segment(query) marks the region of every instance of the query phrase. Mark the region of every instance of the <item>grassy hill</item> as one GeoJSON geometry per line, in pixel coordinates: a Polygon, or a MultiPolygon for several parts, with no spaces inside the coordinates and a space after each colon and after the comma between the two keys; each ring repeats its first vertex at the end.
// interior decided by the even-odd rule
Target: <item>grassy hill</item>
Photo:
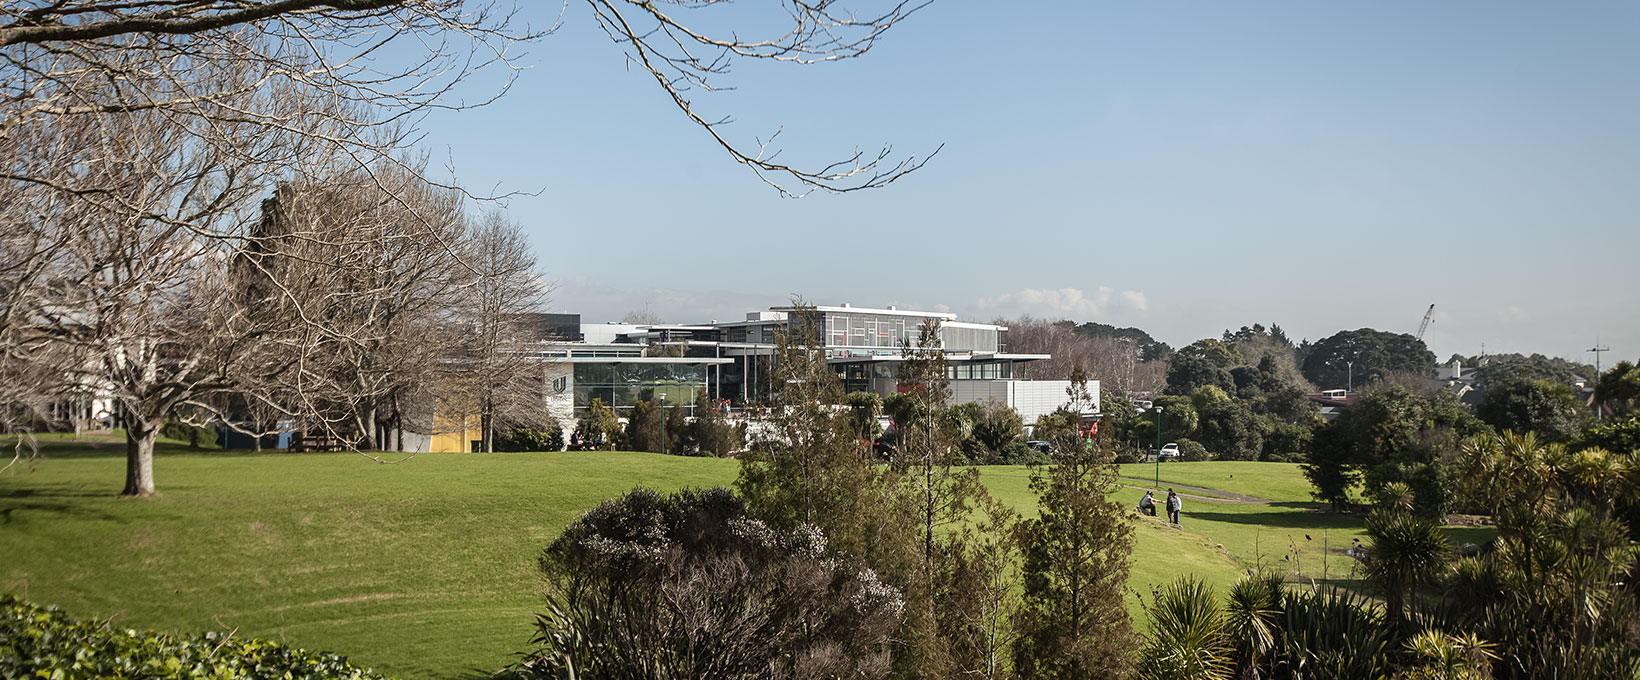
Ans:
{"type": "MultiPolygon", "coordinates": [[[[639,484],[663,490],[732,483],[737,462],[631,453],[428,454],[384,466],[354,454],[257,455],[162,446],[155,464],[159,497],[148,501],[115,498],[123,478],[123,447],[49,440],[36,466],[14,466],[0,481],[0,590],[67,608],[79,618],[113,617],[120,625],[178,631],[231,630],[345,654],[357,663],[410,677],[482,676],[510,662],[527,645],[540,587],[533,568],[535,555],[583,510],[639,484]]],[[[1138,523],[1131,588],[1143,592],[1186,571],[1226,585],[1249,563],[1262,551],[1266,562],[1277,561],[1295,544],[1305,571],[1317,573],[1323,531],[1336,552],[1360,531],[1354,518],[1314,512],[1304,503],[1235,504],[1186,499],[1184,532],[1149,520],[1138,523]]],[[[1164,481],[1212,487],[1227,472],[1273,500],[1297,497],[1305,487],[1293,466],[1250,468],[1272,464],[1164,464],[1164,481]]],[[[990,489],[1028,512],[1035,512],[1026,468],[986,467],[981,471],[990,489]]],[[[1140,490],[1119,490],[1123,505],[1136,504],[1140,490]]]]}

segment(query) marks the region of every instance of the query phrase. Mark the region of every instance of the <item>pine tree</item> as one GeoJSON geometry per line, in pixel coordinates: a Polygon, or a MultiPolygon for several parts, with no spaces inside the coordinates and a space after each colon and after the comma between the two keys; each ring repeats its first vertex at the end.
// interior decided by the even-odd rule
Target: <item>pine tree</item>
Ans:
{"type": "MultiPolygon", "coordinates": [[[[1106,495],[1117,486],[1113,450],[1085,440],[1074,426],[1066,425],[1047,433],[1053,465],[1033,471],[1031,487],[1039,499],[1040,517],[1020,523],[1020,538],[1023,556],[1024,586],[1021,608],[1015,619],[1014,670],[1020,677],[1075,680],[1128,676],[1136,643],[1122,599],[1134,534],[1123,507],[1106,495]]],[[[1091,401],[1081,367],[1074,370],[1068,409],[1080,418],[1080,411],[1091,401]]]]}

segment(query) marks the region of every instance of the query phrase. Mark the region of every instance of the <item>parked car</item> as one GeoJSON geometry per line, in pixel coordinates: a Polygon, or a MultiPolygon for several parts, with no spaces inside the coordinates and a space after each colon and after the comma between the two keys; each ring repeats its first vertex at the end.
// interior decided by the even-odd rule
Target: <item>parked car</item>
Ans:
{"type": "Polygon", "coordinates": [[[1044,453],[1048,453],[1050,449],[1050,444],[1046,441],[1027,441],[1026,446],[1033,450],[1044,453]]]}
{"type": "Polygon", "coordinates": [[[1174,443],[1168,443],[1159,450],[1158,455],[1162,457],[1177,458],[1180,454],[1178,444],[1174,443]]]}

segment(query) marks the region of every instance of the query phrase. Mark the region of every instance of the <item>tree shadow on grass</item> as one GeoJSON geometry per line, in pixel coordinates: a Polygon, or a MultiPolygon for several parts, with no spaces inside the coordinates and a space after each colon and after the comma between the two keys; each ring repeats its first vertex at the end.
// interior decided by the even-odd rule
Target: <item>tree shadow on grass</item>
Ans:
{"type": "Polygon", "coordinates": [[[1264,507],[1289,508],[1284,512],[1230,512],[1192,511],[1187,508],[1180,520],[1187,524],[1193,518],[1235,524],[1245,524],[1276,528],[1305,530],[1342,529],[1354,529],[1362,527],[1362,520],[1359,516],[1318,509],[1315,503],[1287,502],[1270,503],[1264,507]]]}
{"type": "Polygon", "coordinates": [[[0,525],[9,525],[19,521],[15,513],[22,512],[48,513],[82,519],[100,520],[127,523],[129,518],[107,512],[100,508],[86,503],[80,499],[97,498],[111,499],[116,495],[108,491],[92,491],[63,485],[51,488],[24,488],[0,490],[0,525]]]}
{"type": "MultiPolygon", "coordinates": [[[[125,458],[127,454],[126,442],[120,441],[78,440],[66,439],[39,439],[37,443],[40,460],[125,458]]],[[[283,450],[271,450],[259,453],[250,450],[205,448],[193,448],[183,443],[160,441],[155,444],[155,457],[241,457],[265,455],[275,453],[284,454],[283,450]]],[[[0,438],[0,450],[9,453],[17,440],[12,438],[0,438]]]]}

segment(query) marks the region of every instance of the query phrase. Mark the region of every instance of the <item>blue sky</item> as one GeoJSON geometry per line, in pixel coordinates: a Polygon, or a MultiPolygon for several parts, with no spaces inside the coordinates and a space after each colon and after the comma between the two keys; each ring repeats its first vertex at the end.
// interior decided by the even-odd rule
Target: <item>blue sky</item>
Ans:
{"type": "MultiPolygon", "coordinates": [[[[509,202],[509,214],[526,226],[557,289],[554,306],[598,322],[645,307],[672,322],[732,318],[799,293],[818,303],[941,308],[975,320],[1022,314],[1139,326],[1176,345],[1258,321],[1313,339],[1358,326],[1413,333],[1430,302],[1438,306],[1426,339],[1436,353],[1537,352],[1588,361],[1595,338],[1614,349],[1602,363],[1640,357],[1640,305],[1635,304],[1640,223],[1640,4],[1620,2],[1133,3],[991,2],[939,0],[899,26],[862,60],[813,66],[740,63],[723,82],[739,89],[696,98],[708,115],[732,115],[726,134],[744,143],[782,128],[783,159],[820,162],[890,142],[902,154],[945,149],[922,170],[881,191],[785,200],[712,145],[598,29],[584,3],[570,3],[561,30],[530,49],[529,69],[500,103],[426,120],[426,145],[470,187],[541,191],[509,202]]],[[[726,26],[751,5],[712,7],[700,19],[726,26]]],[[[532,24],[551,24],[557,5],[525,5],[532,24]]]]}

